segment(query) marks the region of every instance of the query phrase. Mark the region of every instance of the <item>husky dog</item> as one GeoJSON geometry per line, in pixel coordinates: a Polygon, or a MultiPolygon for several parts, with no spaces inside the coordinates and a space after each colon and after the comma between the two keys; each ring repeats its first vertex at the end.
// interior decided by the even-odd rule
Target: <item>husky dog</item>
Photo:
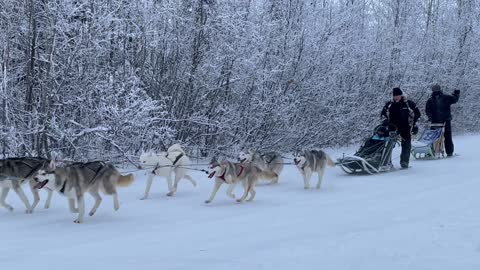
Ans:
{"type": "MultiPolygon", "coordinates": [[[[38,190],[34,188],[35,182],[32,177],[38,170],[46,168],[50,162],[49,160],[41,158],[26,157],[24,158],[11,158],[0,160],[0,185],[1,189],[0,200],[0,205],[13,212],[13,207],[6,203],[5,200],[10,189],[13,189],[17,194],[26,207],[26,213],[32,213],[40,200],[39,194],[38,190]],[[28,182],[34,198],[33,204],[31,206],[21,186],[28,182]]],[[[48,197],[44,207],[49,208],[53,192],[48,189],[48,197]]]]}
{"type": "Polygon", "coordinates": [[[243,164],[247,163],[251,163],[260,169],[269,173],[268,175],[274,175],[268,180],[271,180],[270,184],[274,184],[278,183],[280,173],[283,169],[283,159],[279,153],[273,152],[261,153],[257,151],[249,151],[245,152],[243,151],[239,153],[238,158],[239,162],[243,164]]]}
{"type": "Polygon", "coordinates": [[[187,174],[186,166],[191,164],[190,160],[179,144],[174,144],[168,148],[167,152],[158,153],[158,154],[150,152],[146,153],[143,152],[140,157],[141,168],[149,169],[147,183],[145,193],[141,199],[143,200],[148,198],[149,193],[154,177],[157,176],[166,177],[169,191],[166,196],[173,196],[177,189],[178,183],[183,177],[188,180],[196,187],[196,183],[191,176],[187,174]],[[172,172],[175,173],[175,180],[172,186],[172,172]]]}
{"type": "Polygon", "coordinates": [[[210,169],[208,178],[212,178],[215,177],[215,184],[209,199],[204,202],[209,204],[214,198],[219,189],[222,184],[229,184],[229,188],[227,190],[227,195],[232,198],[236,198],[233,192],[236,184],[242,182],[244,187],[244,192],[241,198],[237,199],[237,202],[243,202],[250,192],[250,196],[247,201],[253,200],[256,194],[256,192],[254,188],[259,178],[271,178],[274,173],[263,171],[249,163],[243,164],[226,161],[220,163],[213,159],[210,163],[209,169],[210,169]]]}
{"type": "Polygon", "coordinates": [[[134,180],[133,174],[122,176],[113,165],[99,161],[86,163],[76,163],[63,167],[56,167],[54,162],[51,162],[46,169],[41,169],[35,174],[34,179],[37,183],[34,187],[40,189],[47,187],[58,192],[68,198],[70,211],[74,213],[78,213],[78,217],[73,221],[76,223],[82,223],[84,220],[85,207],[84,198],[84,193],[89,192],[95,200],[95,204],[89,213],[90,217],[94,215],[100,205],[102,199],[100,195],[100,191],[108,195],[113,195],[114,209],[117,210],[120,208],[116,186],[124,187],[129,186],[134,180]],[[75,200],[78,206],[78,209],[75,208],[75,200]]]}
{"type": "Polygon", "coordinates": [[[309,190],[310,184],[310,178],[315,171],[318,175],[318,182],[316,186],[317,189],[320,189],[323,178],[324,172],[327,167],[333,167],[336,165],[333,161],[324,151],[318,150],[312,150],[308,151],[301,151],[294,153],[294,162],[297,167],[302,175],[304,179],[304,188],[309,190]]]}

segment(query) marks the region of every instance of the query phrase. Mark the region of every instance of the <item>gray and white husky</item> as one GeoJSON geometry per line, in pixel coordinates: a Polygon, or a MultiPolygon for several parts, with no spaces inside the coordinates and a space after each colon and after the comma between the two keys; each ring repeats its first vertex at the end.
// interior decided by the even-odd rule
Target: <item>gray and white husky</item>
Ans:
{"type": "Polygon", "coordinates": [[[251,163],[260,169],[269,173],[268,175],[272,175],[274,176],[266,180],[271,180],[270,184],[274,184],[278,183],[279,177],[283,169],[283,159],[281,155],[277,152],[273,152],[261,153],[257,151],[241,151],[238,156],[239,162],[243,164],[247,163],[251,163]]]}
{"type": "MultiPolygon", "coordinates": [[[[13,189],[17,194],[26,207],[26,213],[32,213],[40,200],[39,192],[34,187],[36,183],[33,179],[33,176],[38,170],[46,168],[51,161],[47,159],[34,157],[25,157],[21,158],[11,158],[0,160],[0,186],[1,190],[0,197],[0,205],[13,212],[13,207],[6,203],[6,198],[10,190],[13,189]],[[33,195],[33,202],[31,206],[22,188],[22,185],[26,184],[28,182],[33,195]]],[[[45,208],[49,208],[53,192],[47,189],[48,197],[45,204],[45,208]]]]}
{"type": "Polygon", "coordinates": [[[304,179],[304,188],[309,190],[310,186],[310,178],[315,171],[318,175],[318,180],[316,188],[320,190],[324,174],[326,168],[335,166],[334,162],[324,151],[320,150],[305,150],[303,151],[298,151],[294,153],[294,163],[297,167],[302,175],[304,179]]]}
{"type": "Polygon", "coordinates": [[[211,203],[222,184],[229,184],[227,191],[227,195],[235,200],[235,196],[233,193],[234,188],[237,183],[242,183],[244,188],[244,193],[236,202],[243,202],[250,193],[250,196],[247,201],[250,201],[254,199],[256,194],[255,185],[259,178],[269,178],[273,177],[273,174],[265,171],[263,171],[250,163],[243,164],[226,161],[220,162],[212,160],[209,166],[209,179],[215,178],[215,183],[211,195],[204,203],[211,203]]]}
{"type": "Polygon", "coordinates": [[[122,187],[129,186],[134,180],[134,176],[131,174],[125,176],[121,175],[113,165],[99,161],[84,163],[76,163],[63,167],[56,167],[52,160],[46,169],[41,169],[34,175],[34,179],[37,183],[34,187],[40,189],[47,187],[58,192],[68,198],[70,211],[74,213],[78,213],[78,217],[73,221],[76,223],[82,223],[84,220],[85,207],[84,198],[84,193],[89,192],[95,200],[95,204],[89,213],[90,217],[94,215],[102,200],[100,192],[113,196],[114,208],[116,211],[120,208],[116,186],[122,187]],[[77,203],[78,209],[75,208],[75,202],[77,203]]]}

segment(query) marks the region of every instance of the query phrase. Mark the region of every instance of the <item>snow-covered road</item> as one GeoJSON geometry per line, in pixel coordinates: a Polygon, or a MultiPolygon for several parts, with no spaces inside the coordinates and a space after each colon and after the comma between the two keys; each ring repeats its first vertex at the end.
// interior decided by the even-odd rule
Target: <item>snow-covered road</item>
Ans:
{"type": "MultiPolygon", "coordinates": [[[[38,207],[35,213],[28,216],[19,200],[12,191],[7,199],[16,209],[12,213],[0,208],[0,269],[65,269],[74,270],[97,269],[136,269],[140,270],[183,269],[233,270],[238,269],[390,269],[463,269],[480,269],[480,154],[480,136],[464,136],[456,139],[456,149],[461,155],[452,159],[432,161],[411,161],[412,169],[373,176],[347,176],[337,167],[326,172],[322,190],[304,190],[301,177],[295,167],[286,167],[277,186],[261,185],[257,187],[257,195],[255,201],[239,204],[227,197],[224,186],[210,205],[205,205],[204,201],[210,193],[213,183],[202,174],[192,173],[199,185],[196,189],[187,181],[182,181],[175,197],[166,197],[166,180],[157,180],[152,187],[150,200],[140,201],[145,185],[145,176],[139,173],[135,183],[127,188],[119,189],[121,205],[119,212],[114,212],[111,197],[105,196],[100,208],[94,217],[86,217],[84,224],[73,224],[74,214],[69,213],[66,199],[56,194],[49,210],[38,207]]],[[[92,199],[87,199],[87,210],[92,206],[92,199]]],[[[331,153],[335,158],[342,154],[331,153]]]]}

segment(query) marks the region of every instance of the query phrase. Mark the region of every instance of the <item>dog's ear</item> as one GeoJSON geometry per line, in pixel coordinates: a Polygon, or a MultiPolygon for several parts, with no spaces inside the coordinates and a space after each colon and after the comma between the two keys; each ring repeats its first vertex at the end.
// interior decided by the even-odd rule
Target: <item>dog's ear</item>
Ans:
{"type": "Polygon", "coordinates": [[[184,154],[186,153],[184,149],[184,146],[182,144],[178,143],[177,146],[178,151],[184,154]]]}
{"type": "Polygon", "coordinates": [[[50,154],[51,157],[50,160],[55,162],[55,160],[56,160],[58,155],[57,154],[57,153],[52,151],[50,154]]]}
{"type": "Polygon", "coordinates": [[[54,171],[56,168],[56,164],[54,160],[52,159],[49,164],[47,168],[48,171],[54,171]]]}

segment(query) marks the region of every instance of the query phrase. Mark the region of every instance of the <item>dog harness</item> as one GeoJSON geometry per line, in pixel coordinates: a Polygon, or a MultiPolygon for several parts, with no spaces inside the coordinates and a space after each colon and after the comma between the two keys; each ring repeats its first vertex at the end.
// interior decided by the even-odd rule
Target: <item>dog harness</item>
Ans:
{"type": "Polygon", "coordinates": [[[26,179],[30,177],[41,168],[45,165],[46,161],[47,160],[42,160],[40,163],[35,166],[33,166],[25,161],[19,158],[12,158],[6,160],[10,160],[14,161],[17,160],[21,162],[23,164],[31,168],[30,172],[24,177],[22,178],[25,179],[26,179]]]}
{"type": "Polygon", "coordinates": [[[266,158],[267,158],[267,154],[263,154],[262,156],[261,154],[261,157],[267,164],[268,165],[276,158],[275,155],[272,155],[271,159],[267,161],[266,158]]]}
{"type": "Polygon", "coordinates": [[[219,178],[225,182],[227,182],[225,178],[225,175],[227,170],[225,169],[223,174],[222,175],[217,178],[219,178]]]}
{"type": "Polygon", "coordinates": [[[242,174],[244,170],[244,166],[241,166],[240,164],[240,171],[238,175],[236,176],[238,177],[242,174]]]}
{"type": "Polygon", "coordinates": [[[91,182],[93,183],[96,179],[102,170],[103,169],[106,167],[106,163],[102,161],[92,161],[90,162],[85,163],[79,162],[77,162],[67,166],[67,167],[72,166],[79,166],[87,168],[93,172],[94,172],[94,175],[90,181],[91,182]],[[97,163],[100,165],[97,169],[92,168],[91,165],[97,163]]]}
{"type": "Polygon", "coordinates": [[[62,186],[62,187],[59,192],[63,194],[65,193],[66,185],[67,181],[65,180],[62,186]]]}
{"type": "MultiPolygon", "coordinates": [[[[176,157],[177,158],[173,161],[173,165],[176,165],[178,162],[184,155],[182,152],[180,155],[176,157]]],[[[165,157],[168,159],[168,152],[165,157]]]]}
{"type": "MultiPolygon", "coordinates": [[[[225,182],[227,183],[227,182],[225,177],[227,169],[226,171],[226,168],[224,172],[221,176],[217,177],[219,178],[225,182]]],[[[242,174],[244,170],[244,166],[240,166],[240,171],[237,176],[238,177],[240,177],[242,174]]]]}
{"type": "Polygon", "coordinates": [[[176,165],[179,160],[183,157],[183,153],[182,153],[178,156],[176,156],[178,157],[174,160],[173,165],[176,165]]]}
{"type": "MultiPolygon", "coordinates": [[[[25,179],[30,177],[37,171],[46,163],[44,162],[39,163],[37,166],[36,166],[32,168],[30,172],[24,177],[25,179]]],[[[30,165],[24,162],[24,164],[30,167],[31,167],[30,165]]]]}

